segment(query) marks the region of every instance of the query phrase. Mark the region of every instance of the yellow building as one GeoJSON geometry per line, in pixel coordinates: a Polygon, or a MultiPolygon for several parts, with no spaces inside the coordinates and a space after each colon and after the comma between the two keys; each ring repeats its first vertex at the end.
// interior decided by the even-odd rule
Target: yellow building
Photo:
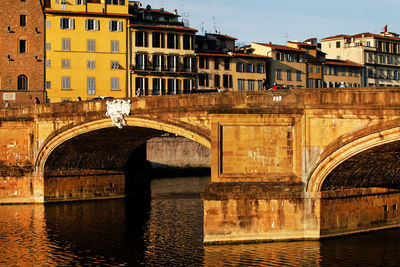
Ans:
{"type": "Polygon", "coordinates": [[[185,27],[183,23],[178,21],[179,16],[176,10],[172,13],[159,9],[152,9],[149,5],[145,8],[141,8],[139,2],[131,2],[130,11],[133,16],[130,26],[130,76],[132,82],[129,89],[129,96],[138,95],[158,95],[190,93],[195,83],[196,71],[196,60],[194,52],[194,36],[197,30],[187,27],[185,27]]]}
{"type": "Polygon", "coordinates": [[[127,32],[129,19],[128,0],[53,0],[47,1],[45,10],[46,22],[46,88],[49,102],[72,101],[80,97],[84,100],[99,96],[126,97],[128,85],[128,65],[127,32]]]}

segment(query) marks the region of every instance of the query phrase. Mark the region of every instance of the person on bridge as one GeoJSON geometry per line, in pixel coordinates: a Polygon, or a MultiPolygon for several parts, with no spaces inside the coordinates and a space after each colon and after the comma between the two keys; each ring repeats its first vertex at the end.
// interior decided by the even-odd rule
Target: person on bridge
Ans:
{"type": "Polygon", "coordinates": [[[40,101],[38,97],[35,97],[35,98],[34,102],[35,106],[41,103],[40,102],[40,101]]]}

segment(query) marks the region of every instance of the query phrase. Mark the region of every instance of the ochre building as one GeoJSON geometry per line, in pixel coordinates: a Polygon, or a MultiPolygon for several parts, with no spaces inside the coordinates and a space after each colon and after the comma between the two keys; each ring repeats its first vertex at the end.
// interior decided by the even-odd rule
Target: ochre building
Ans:
{"type": "Polygon", "coordinates": [[[45,45],[46,53],[46,88],[49,102],[75,101],[79,96],[84,101],[97,96],[128,97],[128,49],[127,45],[129,13],[128,12],[128,0],[52,0],[47,2],[45,10],[46,22],[46,41],[45,45]]]}
{"type": "Polygon", "coordinates": [[[129,90],[131,96],[177,94],[190,93],[195,85],[195,80],[197,71],[196,66],[196,60],[194,52],[194,36],[197,30],[185,26],[184,23],[178,20],[179,16],[176,10],[172,13],[168,12],[163,9],[152,9],[150,5],[142,8],[139,2],[130,2],[130,12],[133,16],[129,27],[130,59],[130,74],[131,84],[129,90]]]}

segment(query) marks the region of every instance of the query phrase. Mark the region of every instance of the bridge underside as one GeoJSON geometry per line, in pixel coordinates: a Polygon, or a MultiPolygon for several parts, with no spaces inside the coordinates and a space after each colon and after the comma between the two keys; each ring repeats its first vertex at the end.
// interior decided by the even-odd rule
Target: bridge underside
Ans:
{"type": "Polygon", "coordinates": [[[45,202],[54,201],[63,201],[108,198],[122,197],[131,192],[141,192],[148,191],[149,182],[144,175],[150,167],[146,159],[146,155],[145,142],[150,139],[164,134],[164,132],[152,129],[137,127],[127,127],[120,129],[115,127],[111,128],[107,128],[80,135],[65,142],[56,148],[50,155],[45,164],[44,185],[44,198],[45,202]]]}
{"type": "Polygon", "coordinates": [[[325,180],[322,186],[322,191],[373,187],[400,188],[400,140],[373,148],[352,157],[341,164],[332,171],[325,180]]]}

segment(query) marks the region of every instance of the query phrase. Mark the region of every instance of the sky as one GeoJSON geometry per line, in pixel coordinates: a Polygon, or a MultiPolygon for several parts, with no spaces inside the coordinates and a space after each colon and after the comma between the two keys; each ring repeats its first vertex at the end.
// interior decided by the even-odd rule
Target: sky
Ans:
{"type": "Polygon", "coordinates": [[[271,42],[275,44],[284,44],[289,40],[303,41],[309,38],[316,38],[320,39],[339,34],[347,34],[351,35],[365,32],[380,33],[387,24],[388,31],[400,33],[400,22],[398,12],[400,5],[399,0],[307,0],[256,0],[250,1],[240,0],[147,0],[142,2],[143,7],[149,5],[156,10],[162,7],[167,11],[173,12],[176,8],[181,18],[189,20],[189,26],[198,30],[198,34],[204,34],[204,32],[216,32],[238,38],[237,45],[244,45],[253,42],[271,42]]]}

